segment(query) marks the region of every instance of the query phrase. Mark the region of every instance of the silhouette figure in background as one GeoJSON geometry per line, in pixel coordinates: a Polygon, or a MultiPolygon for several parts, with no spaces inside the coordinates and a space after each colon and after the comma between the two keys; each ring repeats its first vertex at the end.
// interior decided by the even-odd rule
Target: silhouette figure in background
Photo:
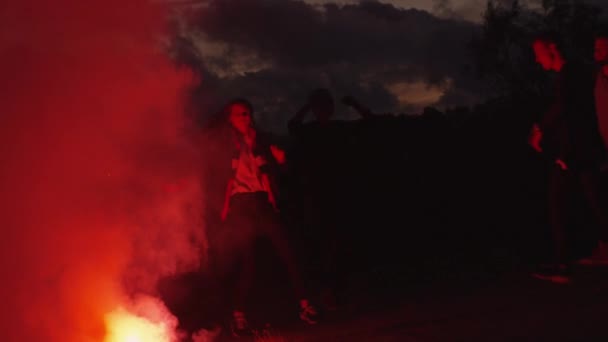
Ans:
{"type": "Polygon", "coordinates": [[[581,187],[588,202],[601,224],[605,224],[605,214],[601,208],[598,188],[600,165],[605,156],[605,149],[599,134],[594,107],[592,69],[565,57],[563,48],[557,38],[550,36],[543,36],[535,39],[532,45],[537,62],[547,71],[557,73],[554,96],[550,107],[539,123],[533,125],[529,140],[530,145],[538,152],[542,153],[555,164],[550,178],[549,191],[549,216],[552,229],[555,255],[553,263],[535,273],[535,277],[561,283],[569,282],[568,271],[567,238],[566,233],[568,209],[568,201],[572,196],[572,186],[577,185],[581,187]]]}
{"type": "Polygon", "coordinates": [[[293,286],[300,301],[300,319],[309,324],[316,323],[316,311],[304,295],[304,288],[299,271],[278,215],[276,196],[270,179],[272,171],[285,164],[286,160],[283,151],[275,145],[268,144],[254,126],[252,116],[253,108],[248,101],[239,99],[231,102],[226,106],[224,113],[232,129],[234,152],[232,160],[233,174],[226,186],[225,198],[221,218],[226,223],[220,235],[219,244],[224,253],[235,258],[237,263],[241,266],[240,277],[235,291],[232,329],[233,335],[251,334],[245,314],[244,307],[254,275],[254,244],[257,238],[262,237],[268,238],[287,268],[293,286]]]}
{"type": "MultiPolygon", "coordinates": [[[[604,146],[608,148],[608,34],[603,33],[596,36],[594,47],[594,59],[597,64],[598,68],[595,74],[594,95],[597,120],[599,129],[604,146]]],[[[594,208],[597,213],[598,219],[601,225],[600,227],[597,246],[590,257],[579,260],[583,264],[597,265],[595,264],[608,265],[608,221],[606,209],[608,209],[606,191],[607,164],[605,159],[601,167],[601,175],[593,176],[597,179],[595,185],[597,194],[594,205],[598,208],[594,208]]]]}
{"type": "Polygon", "coordinates": [[[598,67],[598,69],[595,75],[595,83],[594,94],[596,106],[597,117],[601,135],[605,145],[608,146],[608,33],[603,33],[596,36],[594,47],[594,59],[598,67]]]}
{"type": "MultiPolygon", "coordinates": [[[[335,105],[333,97],[328,89],[319,88],[311,92],[306,103],[289,122],[288,126],[290,134],[294,139],[294,177],[302,226],[302,241],[309,271],[316,282],[315,286],[321,294],[321,300],[327,310],[335,310],[344,299],[342,295],[345,289],[345,279],[347,275],[345,259],[350,237],[347,218],[353,215],[348,204],[357,188],[353,181],[356,164],[356,146],[352,146],[354,132],[352,122],[335,120],[335,105]],[[312,121],[304,122],[308,113],[312,113],[312,121]]],[[[368,109],[358,103],[351,97],[345,97],[342,102],[356,109],[364,119],[372,115],[368,109]]]]}

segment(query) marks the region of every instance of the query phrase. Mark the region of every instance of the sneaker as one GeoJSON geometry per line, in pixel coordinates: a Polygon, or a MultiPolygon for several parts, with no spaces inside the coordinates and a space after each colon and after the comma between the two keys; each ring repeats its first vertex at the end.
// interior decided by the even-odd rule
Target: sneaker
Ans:
{"type": "Polygon", "coordinates": [[[305,323],[309,325],[314,325],[318,323],[318,315],[317,311],[310,303],[307,299],[302,299],[300,302],[300,312],[299,316],[301,320],[305,323]]]}
{"type": "Polygon", "coordinates": [[[543,266],[537,271],[532,274],[532,276],[538,279],[543,280],[549,281],[558,284],[566,284],[570,282],[569,272],[566,266],[562,264],[558,264],[560,265],[555,265],[543,266]]]}
{"type": "Polygon", "coordinates": [[[243,311],[235,310],[232,315],[232,318],[230,326],[231,332],[233,337],[237,337],[250,336],[252,335],[252,331],[249,326],[249,324],[243,311]]]}
{"type": "Polygon", "coordinates": [[[608,243],[603,242],[599,242],[598,246],[594,250],[591,256],[586,258],[580,259],[578,262],[579,264],[584,265],[594,266],[595,265],[599,266],[604,265],[608,266],[608,243]]]}

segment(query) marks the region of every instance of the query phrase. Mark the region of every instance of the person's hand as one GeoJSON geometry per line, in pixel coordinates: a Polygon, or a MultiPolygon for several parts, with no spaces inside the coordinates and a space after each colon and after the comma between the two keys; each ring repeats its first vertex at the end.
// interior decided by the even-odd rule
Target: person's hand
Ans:
{"type": "Polygon", "coordinates": [[[270,150],[273,156],[277,162],[278,164],[282,165],[286,163],[286,160],[285,151],[275,145],[271,145],[270,148],[270,150]]]}
{"type": "Polygon", "coordinates": [[[268,193],[268,200],[269,202],[272,206],[276,212],[279,212],[278,205],[277,207],[276,199],[274,195],[270,190],[268,193]]]}
{"type": "Polygon", "coordinates": [[[226,221],[227,215],[228,217],[229,209],[229,205],[225,205],[222,210],[221,213],[221,220],[222,222],[226,221]]]}
{"type": "Polygon", "coordinates": [[[278,211],[277,202],[276,204],[276,199],[272,191],[268,191],[268,200],[269,202],[275,210],[276,211],[278,211]]]}
{"type": "Polygon", "coordinates": [[[534,124],[531,130],[528,140],[529,145],[536,151],[540,153],[542,150],[541,144],[542,138],[542,132],[538,124],[534,124]]]}
{"type": "Polygon", "coordinates": [[[568,166],[567,165],[563,160],[559,159],[558,160],[557,158],[556,163],[561,169],[565,171],[568,170],[568,166]]]}

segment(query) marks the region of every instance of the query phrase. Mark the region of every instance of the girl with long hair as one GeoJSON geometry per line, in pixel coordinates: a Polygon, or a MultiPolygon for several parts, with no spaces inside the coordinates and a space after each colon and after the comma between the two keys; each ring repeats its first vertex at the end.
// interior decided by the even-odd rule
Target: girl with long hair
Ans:
{"type": "Polygon", "coordinates": [[[272,172],[286,163],[284,152],[275,145],[268,144],[255,127],[252,116],[253,108],[249,102],[243,99],[237,99],[228,103],[224,111],[224,117],[229,123],[233,148],[233,153],[231,162],[232,174],[226,185],[224,200],[220,218],[225,223],[220,235],[224,237],[218,247],[228,249],[241,267],[240,275],[236,288],[233,305],[233,318],[232,331],[234,335],[247,334],[250,330],[245,316],[244,307],[254,275],[254,244],[256,239],[260,237],[268,238],[276,252],[287,268],[291,281],[297,296],[300,300],[300,319],[309,324],[315,324],[316,312],[304,295],[303,283],[279,216],[275,190],[272,185],[271,178],[272,172]]]}

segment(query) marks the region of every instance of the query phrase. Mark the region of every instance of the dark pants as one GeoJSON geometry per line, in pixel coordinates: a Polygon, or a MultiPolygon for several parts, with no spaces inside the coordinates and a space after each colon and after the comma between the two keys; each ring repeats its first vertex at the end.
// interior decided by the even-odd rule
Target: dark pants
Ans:
{"type": "Polygon", "coordinates": [[[238,275],[233,301],[233,308],[242,310],[246,302],[254,278],[255,260],[255,243],[257,239],[263,237],[269,239],[278,256],[286,266],[296,296],[299,300],[305,295],[301,277],[296,262],[289,245],[287,237],[277,213],[268,201],[268,195],[264,191],[254,193],[246,193],[233,195],[230,204],[230,210],[224,227],[217,242],[217,247],[228,269],[237,269],[238,275]]]}
{"type": "Polygon", "coordinates": [[[575,172],[567,170],[565,171],[556,166],[551,174],[549,192],[549,205],[550,223],[552,228],[554,247],[556,262],[564,264],[567,260],[567,239],[566,234],[568,222],[568,217],[570,213],[573,190],[580,189],[589,207],[592,211],[599,227],[599,240],[608,242],[608,217],[604,179],[605,175],[597,171],[581,171],[575,172]]]}
{"type": "Polygon", "coordinates": [[[310,196],[306,197],[302,207],[302,237],[301,242],[305,244],[302,250],[306,258],[307,272],[311,281],[310,287],[324,296],[324,300],[332,301],[337,300],[346,285],[346,263],[344,263],[346,239],[342,231],[344,222],[337,208],[339,202],[326,194],[322,194],[314,197],[310,196]]]}

